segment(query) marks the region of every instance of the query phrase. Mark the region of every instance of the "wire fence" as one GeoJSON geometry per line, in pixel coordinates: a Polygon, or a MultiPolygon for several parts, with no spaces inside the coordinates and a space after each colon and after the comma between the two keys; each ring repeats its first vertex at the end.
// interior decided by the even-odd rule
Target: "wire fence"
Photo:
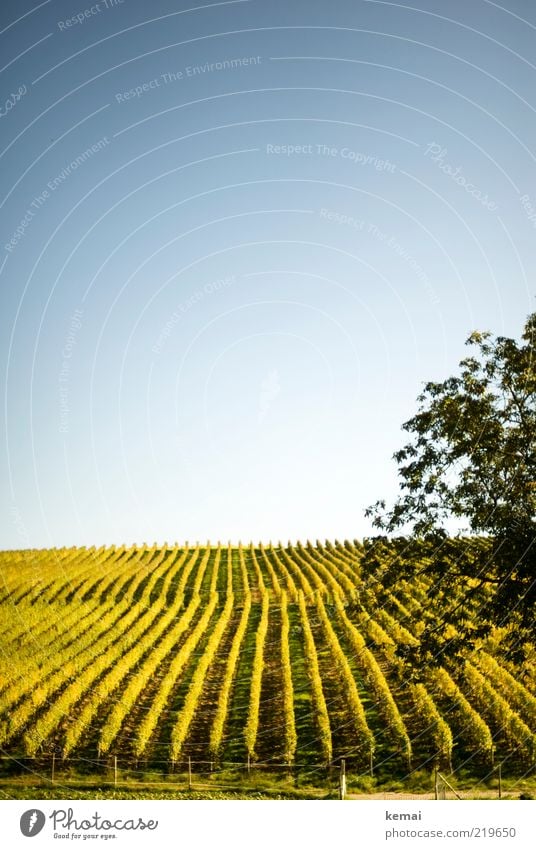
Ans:
{"type": "Polygon", "coordinates": [[[487,798],[531,798],[523,793],[525,775],[508,781],[508,790],[504,790],[500,764],[490,776],[494,780],[486,787],[479,781],[470,787],[457,788],[453,785],[454,775],[447,777],[436,768],[420,778],[419,786],[376,787],[366,775],[346,771],[344,760],[327,764],[308,764],[238,761],[220,761],[184,759],[173,763],[169,759],[150,763],[116,756],[101,758],[70,758],[66,760],[53,753],[45,756],[23,757],[0,756],[0,788],[18,784],[29,789],[33,787],[47,788],[68,799],[70,790],[135,793],[139,791],[167,794],[191,792],[276,793],[295,795],[310,790],[313,797],[362,799],[437,800],[487,798]]]}

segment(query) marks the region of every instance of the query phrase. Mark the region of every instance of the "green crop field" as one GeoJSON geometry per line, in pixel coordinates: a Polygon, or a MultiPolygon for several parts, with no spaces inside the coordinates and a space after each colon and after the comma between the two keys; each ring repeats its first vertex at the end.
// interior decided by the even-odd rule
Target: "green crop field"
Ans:
{"type": "Polygon", "coordinates": [[[357,542],[306,545],[83,548],[1,552],[1,595],[0,745],[10,769],[54,755],[58,766],[86,763],[88,772],[119,758],[121,765],[148,772],[182,770],[189,759],[192,770],[209,772],[245,764],[251,770],[323,769],[344,759],[351,774],[406,777],[419,771],[485,776],[500,762],[504,778],[530,775],[536,758],[536,675],[501,656],[500,640],[489,638],[448,665],[432,665],[416,676],[401,659],[401,647],[414,648],[420,640],[419,611],[427,609],[429,578],[422,576],[386,590],[374,575],[362,575],[363,546],[357,542]]]}

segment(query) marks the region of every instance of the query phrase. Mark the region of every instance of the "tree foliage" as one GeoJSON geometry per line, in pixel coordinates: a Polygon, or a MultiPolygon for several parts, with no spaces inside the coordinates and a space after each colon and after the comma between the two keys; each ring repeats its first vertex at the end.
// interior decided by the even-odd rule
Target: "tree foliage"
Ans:
{"type": "Polygon", "coordinates": [[[466,340],[472,354],[460,362],[458,374],[440,382],[428,382],[418,400],[418,413],[402,426],[412,439],[393,456],[399,467],[401,494],[388,511],[384,500],[366,510],[375,526],[388,533],[409,527],[415,537],[433,542],[436,554],[431,557],[431,571],[471,580],[467,587],[480,598],[481,611],[491,622],[516,624],[518,635],[535,636],[534,604],[536,599],[536,312],[528,317],[520,341],[476,331],[466,340]],[[445,560],[449,545],[448,525],[453,520],[468,527],[465,533],[485,537],[480,545],[469,546],[469,556],[445,560]],[[489,588],[479,597],[478,588],[489,588]]]}

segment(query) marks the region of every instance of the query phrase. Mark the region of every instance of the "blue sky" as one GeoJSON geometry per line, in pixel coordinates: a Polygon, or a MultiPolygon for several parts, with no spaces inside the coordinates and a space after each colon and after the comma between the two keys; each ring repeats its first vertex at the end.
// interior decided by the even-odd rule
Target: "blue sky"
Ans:
{"type": "Polygon", "coordinates": [[[383,2],[179,2],[49,2],[33,5],[24,1],[2,3],[0,98],[1,220],[0,271],[3,418],[1,544],[2,548],[136,542],[355,538],[371,532],[363,511],[372,501],[397,494],[396,467],[390,456],[405,441],[399,425],[412,415],[423,382],[452,374],[465,351],[464,340],[475,327],[517,337],[534,303],[534,238],[536,202],[536,66],[532,63],[536,14],[531,2],[424,2],[412,6],[383,2]]]}

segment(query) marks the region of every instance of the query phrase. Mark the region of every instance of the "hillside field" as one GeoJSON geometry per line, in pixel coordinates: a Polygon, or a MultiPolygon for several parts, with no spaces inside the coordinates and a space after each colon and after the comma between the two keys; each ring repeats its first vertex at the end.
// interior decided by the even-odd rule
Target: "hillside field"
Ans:
{"type": "Polygon", "coordinates": [[[500,763],[505,779],[532,775],[536,757],[536,673],[518,668],[500,654],[500,641],[489,639],[452,666],[432,666],[419,676],[408,674],[396,648],[415,646],[419,639],[418,611],[426,608],[429,577],[403,581],[387,592],[373,575],[361,575],[362,544],[349,541],[335,544],[79,548],[4,552],[0,554],[0,652],[0,742],[3,752],[3,774],[14,774],[21,765],[45,763],[54,753],[58,769],[83,764],[87,773],[108,767],[117,757],[122,768],[173,774],[189,767],[197,773],[239,768],[269,772],[336,769],[342,757],[353,776],[407,776],[424,771],[483,779],[500,763]]]}

